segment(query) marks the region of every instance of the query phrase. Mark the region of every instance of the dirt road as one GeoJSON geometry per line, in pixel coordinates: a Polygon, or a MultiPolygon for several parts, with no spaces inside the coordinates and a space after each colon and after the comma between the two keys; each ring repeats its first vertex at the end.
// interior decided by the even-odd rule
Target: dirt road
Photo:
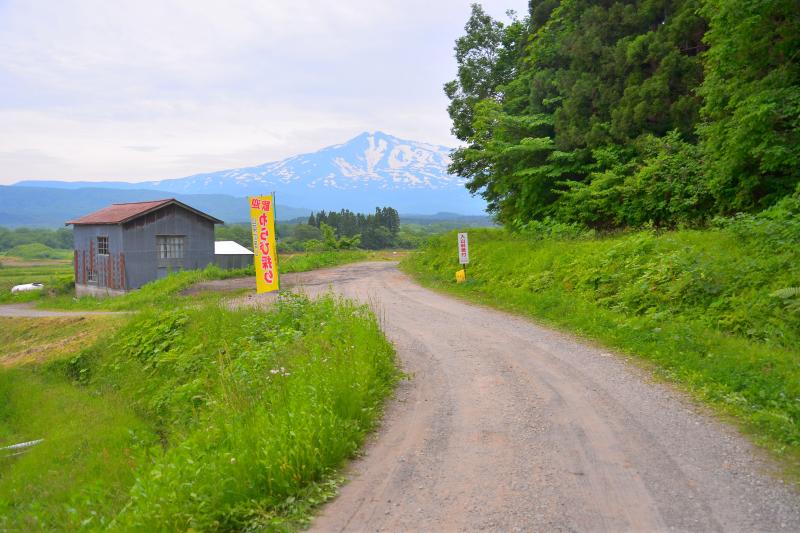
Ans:
{"type": "Polygon", "coordinates": [[[40,317],[62,317],[85,316],[124,314],[128,312],[102,311],[53,311],[36,309],[34,303],[23,303],[21,304],[8,304],[0,305],[0,317],[21,317],[25,318],[40,317]]]}
{"type": "Polygon", "coordinates": [[[389,263],[364,263],[297,275],[285,280],[313,294],[330,290],[377,305],[388,336],[395,344],[403,366],[413,377],[402,384],[388,411],[382,428],[353,467],[339,497],[325,507],[312,528],[319,531],[452,531],[475,530],[514,531],[800,531],[800,496],[767,474],[771,465],[731,428],[703,414],[679,393],[648,380],[647,375],[617,356],[519,318],[456,300],[419,287],[389,263]]]}

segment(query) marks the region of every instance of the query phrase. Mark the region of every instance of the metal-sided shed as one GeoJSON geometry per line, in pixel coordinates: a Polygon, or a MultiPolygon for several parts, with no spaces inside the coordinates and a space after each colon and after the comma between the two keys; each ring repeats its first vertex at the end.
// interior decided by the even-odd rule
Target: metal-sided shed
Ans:
{"type": "Polygon", "coordinates": [[[222,221],[171,198],[155,201],[115,204],[66,223],[74,226],[74,265],[77,296],[90,295],[98,296],[117,295],[138,288],[150,281],[164,277],[171,271],[187,269],[201,269],[214,262],[214,225],[222,221]]]}
{"type": "Polygon", "coordinates": [[[247,267],[253,265],[254,255],[252,251],[234,241],[215,241],[215,264],[221,268],[226,269],[238,269],[247,267]]]}

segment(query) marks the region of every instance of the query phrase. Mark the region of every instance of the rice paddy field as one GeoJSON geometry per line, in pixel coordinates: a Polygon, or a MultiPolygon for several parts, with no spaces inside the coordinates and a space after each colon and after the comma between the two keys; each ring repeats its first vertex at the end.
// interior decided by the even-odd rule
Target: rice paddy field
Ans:
{"type": "Polygon", "coordinates": [[[45,290],[55,289],[73,281],[73,271],[71,259],[27,259],[15,256],[5,255],[0,255],[0,303],[9,303],[23,301],[28,301],[39,298],[40,294],[32,293],[12,296],[10,290],[14,285],[37,282],[45,284],[45,290]]]}

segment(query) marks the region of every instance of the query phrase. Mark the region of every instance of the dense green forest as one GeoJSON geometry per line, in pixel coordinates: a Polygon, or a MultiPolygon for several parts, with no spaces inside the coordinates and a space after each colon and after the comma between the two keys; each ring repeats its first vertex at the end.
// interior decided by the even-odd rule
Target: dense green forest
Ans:
{"type": "Polygon", "coordinates": [[[321,211],[317,213],[312,213],[309,217],[308,226],[321,229],[326,225],[332,227],[339,236],[346,237],[354,237],[360,234],[360,246],[367,249],[380,249],[396,247],[399,243],[398,238],[400,227],[400,218],[398,212],[392,207],[376,207],[375,212],[370,214],[355,213],[346,209],[336,212],[329,212],[321,211]]]}
{"type": "Polygon", "coordinates": [[[520,228],[534,220],[552,219],[600,228],[655,226],[669,227],[702,225],[715,216],[764,210],[795,191],[800,181],[800,0],[530,0],[528,13],[505,24],[488,16],[479,5],[474,5],[463,36],[456,41],[457,79],[445,85],[454,134],[466,144],[455,152],[450,172],[468,179],[468,188],[487,199],[490,211],[505,225],[520,228]]]}
{"type": "MultiPolygon", "coordinates": [[[[310,215],[307,222],[279,223],[276,226],[279,250],[291,252],[357,248],[374,249],[394,248],[404,245],[416,245],[416,234],[407,235],[404,240],[400,234],[400,220],[397,211],[390,207],[376,208],[374,214],[355,213],[346,209],[336,212],[321,211],[310,215]]],[[[250,226],[245,224],[217,226],[214,237],[218,240],[233,240],[249,248],[252,248],[250,226]]]]}
{"type": "Polygon", "coordinates": [[[56,230],[41,228],[22,228],[8,229],[0,226],[0,252],[4,252],[20,246],[32,244],[42,244],[54,249],[71,249],[73,245],[73,233],[71,228],[61,228],[56,230]]]}

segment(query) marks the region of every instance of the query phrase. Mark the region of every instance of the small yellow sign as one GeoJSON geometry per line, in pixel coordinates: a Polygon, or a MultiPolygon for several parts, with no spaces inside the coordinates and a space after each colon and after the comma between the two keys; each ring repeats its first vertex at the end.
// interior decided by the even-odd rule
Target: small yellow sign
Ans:
{"type": "Polygon", "coordinates": [[[458,270],[457,270],[455,274],[457,284],[458,283],[462,283],[466,281],[466,271],[462,269],[458,270]]]}
{"type": "Polygon", "coordinates": [[[275,223],[275,216],[273,196],[263,196],[249,197],[251,226],[252,226],[254,260],[256,275],[257,293],[271,292],[279,289],[275,223]]]}

